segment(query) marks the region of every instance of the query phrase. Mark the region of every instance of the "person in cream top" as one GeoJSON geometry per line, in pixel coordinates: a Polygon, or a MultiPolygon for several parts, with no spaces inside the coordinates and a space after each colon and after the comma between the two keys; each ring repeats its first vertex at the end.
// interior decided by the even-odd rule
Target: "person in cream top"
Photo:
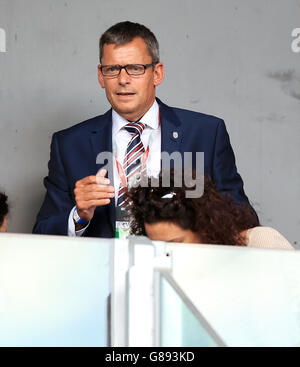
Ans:
{"type": "Polygon", "coordinates": [[[162,178],[163,174],[160,174],[158,187],[151,187],[151,178],[147,187],[135,187],[130,189],[127,195],[128,206],[132,217],[131,224],[131,233],[137,235],[146,235],[152,240],[156,240],[168,242],[213,244],[228,245],[275,249],[293,249],[292,245],[276,230],[272,228],[261,226],[249,207],[242,204],[238,204],[228,195],[217,191],[211,179],[207,177],[204,180],[204,194],[197,198],[186,198],[186,192],[192,187],[186,187],[183,181],[182,187],[174,187],[174,177],[171,173],[170,187],[164,187],[162,178]]]}

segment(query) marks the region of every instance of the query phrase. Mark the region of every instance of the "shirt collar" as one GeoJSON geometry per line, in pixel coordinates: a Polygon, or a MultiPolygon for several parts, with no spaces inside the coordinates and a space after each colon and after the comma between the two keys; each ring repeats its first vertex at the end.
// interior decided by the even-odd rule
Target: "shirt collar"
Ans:
{"type": "MultiPolygon", "coordinates": [[[[142,122],[147,126],[148,126],[153,129],[157,129],[159,125],[159,107],[157,101],[155,100],[153,104],[150,108],[143,116],[140,120],[142,122]]],[[[117,134],[121,128],[122,129],[127,123],[128,125],[128,120],[121,116],[114,110],[112,110],[112,130],[113,134],[117,134]]]]}

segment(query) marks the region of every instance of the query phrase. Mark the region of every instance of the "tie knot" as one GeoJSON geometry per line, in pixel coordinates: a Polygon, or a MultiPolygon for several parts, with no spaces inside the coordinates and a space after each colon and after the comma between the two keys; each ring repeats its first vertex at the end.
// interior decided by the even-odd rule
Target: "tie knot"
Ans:
{"type": "Polygon", "coordinates": [[[138,122],[131,122],[126,125],[125,126],[124,128],[131,134],[137,134],[141,135],[146,125],[141,122],[137,121],[138,122]]]}

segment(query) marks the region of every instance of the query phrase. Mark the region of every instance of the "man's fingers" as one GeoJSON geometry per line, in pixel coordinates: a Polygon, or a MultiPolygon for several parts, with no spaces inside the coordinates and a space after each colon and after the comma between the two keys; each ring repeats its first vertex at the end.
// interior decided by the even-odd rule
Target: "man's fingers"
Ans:
{"type": "Polygon", "coordinates": [[[114,192],[115,190],[113,186],[103,185],[93,184],[84,187],[81,189],[85,192],[114,192]]]}
{"type": "Polygon", "coordinates": [[[93,184],[103,185],[107,185],[110,184],[110,180],[109,179],[104,177],[101,175],[97,176],[88,176],[76,182],[75,187],[80,187],[93,184]]]}
{"type": "Polygon", "coordinates": [[[88,176],[82,179],[77,181],[75,186],[77,187],[84,186],[90,184],[96,183],[96,176],[88,176]]]}
{"type": "Polygon", "coordinates": [[[96,183],[99,185],[106,185],[110,184],[110,180],[107,178],[100,176],[96,176],[96,183]]]}
{"type": "Polygon", "coordinates": [[[100,186],[96,184],[88,184],[90,185],[80,186],[79,186],[74,189],[74,193],[76,197],[90,193],[114,193],[115,191],[113,186],[100,186]]]}
{"type": "Polygon", "coordinates": [[[76,201],[83,201],[103,199],[109,199],[114,197],[114,192],[98,191],[100,192],[92,192],[80,193],[76,195],[76,201]]]}
{"type": "Polygon", "coordinates": [[[106,205],[110,203],[110,199],[99,199],[97,200],[93,199],[95,200],[81,201],[78,205],[78,209],[81,210],[88,210],[93,207],[106,205]]]}

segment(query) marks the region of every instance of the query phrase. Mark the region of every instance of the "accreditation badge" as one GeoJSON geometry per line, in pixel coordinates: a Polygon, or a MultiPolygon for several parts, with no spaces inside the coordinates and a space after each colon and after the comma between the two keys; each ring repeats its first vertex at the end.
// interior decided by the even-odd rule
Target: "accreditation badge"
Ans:
{"type": "Polygon", "coordinates": [[[124,240],[128,238],[130,230],[130,223],[128,211],[124,208],[120,206],[116,207],[116,221],[115,238],[124,240]]]}

